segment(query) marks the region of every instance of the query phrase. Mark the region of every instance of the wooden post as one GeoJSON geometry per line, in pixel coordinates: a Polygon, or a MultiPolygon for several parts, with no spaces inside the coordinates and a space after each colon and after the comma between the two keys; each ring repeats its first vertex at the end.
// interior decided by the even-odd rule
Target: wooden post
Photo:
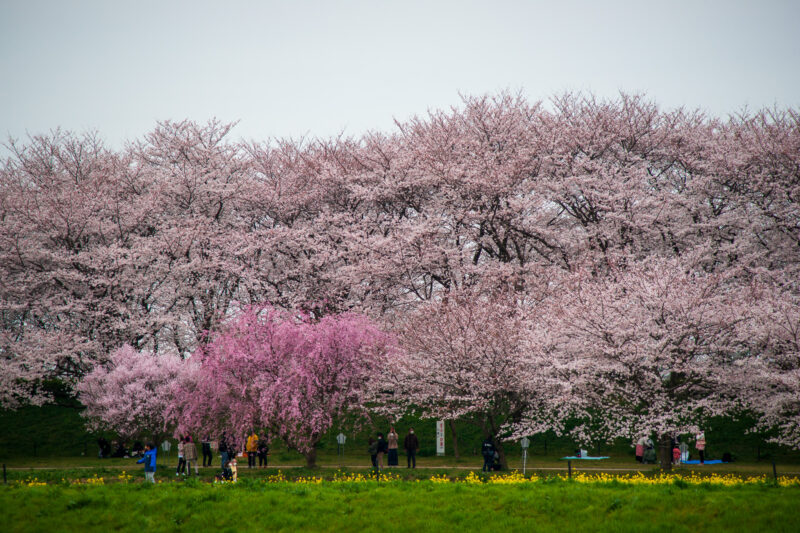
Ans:
{"type": "Polygon", "coordinates": [[[772,465],[774,480],[776,484],[778,482],[778,478],[776,469],[776,465],[774,459],[772,459],[772,465]]]}
{"type": "Polygon", "coordinates": [[[569,459],[568,462],[568,476],[571,480],[572,470],[571,466],[571,462],[569,459]]]}

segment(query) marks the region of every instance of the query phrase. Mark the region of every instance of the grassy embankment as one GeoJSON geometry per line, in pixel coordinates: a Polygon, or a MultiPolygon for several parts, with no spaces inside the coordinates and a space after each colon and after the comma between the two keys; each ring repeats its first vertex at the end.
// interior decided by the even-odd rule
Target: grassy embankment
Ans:
{"type": "Polygon", "coordinates": [[[796,481],[784,480],[786,487],[767,482],[743,483],[730,478],[650,479],[637,477],[621,481],[603,477],[599,479],[579,476],[575,479],[541,478],[530,481],[515,475],[482,479],[472,474],[456,483],[439,476],[421,482],[367,480],[357,475],[341,476],[335,481],[304,480],[292,483],[279,476],[265,479],[248,478],[235,485],[214,485],[193,481],[152,485],[135,482],[123,475],[105,482],[61,483],[42,485],[38,482],[16,483],[0,489],[0,531],[119,531],[366,530],[478,530],[501,531],[559,530],[572,531],[800,531],[800,486],[796,481]]]}

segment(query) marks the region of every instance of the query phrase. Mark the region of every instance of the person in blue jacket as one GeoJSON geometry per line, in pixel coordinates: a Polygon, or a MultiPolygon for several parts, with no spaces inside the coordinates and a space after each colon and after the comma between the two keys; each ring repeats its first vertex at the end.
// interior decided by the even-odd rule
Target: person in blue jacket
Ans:
{"type": "Polygon", "coordinates": [[[146,443],[145,450],[143,457],[137,461],[137,464],[144,463],[145,478],[147,482],[155,483],[154,476],[156,470],[157,450],[155,446],[151,443],[146,443]]]}

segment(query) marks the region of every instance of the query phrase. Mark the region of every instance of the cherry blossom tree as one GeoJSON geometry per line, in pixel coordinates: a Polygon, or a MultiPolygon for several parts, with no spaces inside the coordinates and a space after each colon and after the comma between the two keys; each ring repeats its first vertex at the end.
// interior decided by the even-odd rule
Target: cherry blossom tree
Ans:
{"type": "Polygon", "coordinates": [[[304,313],[283,311],[268,307],[246,307],[191,358],[198,360],[199,370],[177,392],[180,431],[227,431],[241,436],[255,428],[267,428],[271,435],[281,439],[304,455],[309,467],[315,467],[317,443],[339,418],[349,414],[363,414],[365,388],[383,354],[392,348],[392,340],[364,316],[350,313],[327,315],[318,320],[304,313]]]}
{"type": "Polygon", "coordinates": [[[111,429],[126,438],[150,437],[157,443],[172,433],[177,421],[169,417],[171,405],[175,402],[174,389],[183,379],[191,364],[169,355],[158,355],[143,351],[138,351],[129,345],[125,345],[111,353],[107,365],[96,365],[93,370],[85,376],[78,386],[79,400],[87,407],[83,414],[87,420],[87,424],[92,430],[111,429]]]}
{"type": "Polygon", "coordinates": [[[568,386],[560,377],[548,358],[541,358],[529,350],[527,339],[528,321],[532,318],[513,292],[482,293],[477,291],[451,291],[441,301],[428,303],[399,321],[401,350],[389,358],[380,381],[378,398],[383,411],[391,413],[416,412],[427,418],[468,420],[480,427],[485,437],[491,437],[497,448],[503,468],[508,468],[503,442],[515,426],[528,414],[526,431],[530,434],[551,429],[560,431],[568,404],[562,401],[568,386]]]}
{"type": "Polygon", "coordinates": [[[651,260],[599,277],[581,270],[568,280],[570,286],[548,312],[546,327],[555,333],[553,349],[571,372],[575,393],[572,399],[589,421],[573,430],[579,440],[626,438],[655,432],[666,437],[695,430],[710,416],[731,415],[745,405],[732,384],[736,378],[736,365],[750,356],[757,343],[754,319],[762,302],[751,286],[730,273],[718,274],[692,270],[677,260],[651,260]]]}
{"type": "MultiPolygon", "coordinates": [[[[530,102],[520,95],[502,94],[465,98],[460,106],[399,122],[394,132],[371,132],[361,137],[240,144],[229,141],[230,123],[165,122],[121,151],[108,150],[95,136],[59,132],[14,144],[0,171],[0,397],[3,407],[46,400],[41,382],[55,377],[72,385],[119,346],[129,343],[135,350],[186,357],[212,337],[241,305],[267,301],[285,309],[302,309],[318,317],[347,310],[390,322],[452,292],[512,288],[519,299],[538,294],[542,278],[554,283],[547,296],[567,303],[581,295],[578,285],[558,281],[576,275],[612,283],[639,262],[679,261],[688,271],[720,276],[743,287],[758,275],[796,279],[800,255],[800,217],[797,170],[800,160],[800,123],[796,110],[771,109],[719,119],[694,110],[663,110],[643,96],[623,95],[610,101],[583,94],[564,94],[547,103],[530,102]]],[[[550,320],[530,306],[524,308],[532,347],[547,347],[549,357],[561,361],[562,351],[534,323],[550,320]]],[[[796,289],[785,285],[778,293],[797,294],[796,289]]]]}
{"type": "Polygon", "coordinates": [[[148,285],[142,279],[148,269],[147,264],[130,246],[144,230],[148,202],[138,194],[135,176],[130,176],[129,187],[117,187],[116,177],[124,173],[126,158],[110,152],[92,135],[79,137],[56,131],[50,136],[34,137],[28,146],[12,145],[13,157],[8,160],[0,173],[0,193],[2,200],[0,231],[0,265],[3,281],[0,287],[1,352],[4,359],[3,379],[15,382],[9,389],[17,399],[41,400],[42,389],[36,385],[41,379],[57,377],[72,385],[99,359],[124,342],[135,343],[148,330],[147,299],[138,297],[137,288],[148,285]]]}
{"type": "Polygon", "coordinates": [[[739,362],[737,380],[730,382],[745,401],[748,408],[759,415],[755,430],[775,431],[772,441],[796,449],[800,449],[800,299],[795,280],[770,278],[760,288],[759,312],[756,317],[756,326],[753,331],[754,347],[750,357],[739,362]]]}

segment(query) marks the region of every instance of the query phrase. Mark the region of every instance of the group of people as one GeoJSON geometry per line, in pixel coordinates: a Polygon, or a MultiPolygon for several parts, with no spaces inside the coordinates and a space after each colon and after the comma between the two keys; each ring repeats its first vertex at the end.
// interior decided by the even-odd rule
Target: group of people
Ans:
{"type": "MultiPolygon", "coordinates": [[[[635,456],[637,461],[641,463],[656,463],[657,457],[653,440],[648,436],[642,436],[635,444],[635,456]]],[[[688,460],[689,452],[688,444],[680,440],[680,436],[676,436],[672,438],[671,445],[672,460],[673,464],[678,465],[688,460]]],[[[698,451],[699,463],[704,464],[705,460],[706,438],[704,432],[700,431],[695,436],[695,447],[698,451]]]]}
{"type": "Polygon", "coordinates": [[[176,471],[176,476],[185,475],[189,472],[192,465],[194,465],[195,475],[199,475],[198,463],[198,456],[196,447],[190,435],[187,435],[178,439],[177,451],[178,455],[178,463],[176,471]]]}
{"type": "Polygon", "coordinates": [[[267,459],[269,452],[269,446],[266,437],[260,438],[255,432],[247,437],[245,449],[248,457],[248,468],[256,468],[256,457],[258,460],[258,467],[263,468],[268,466],[267,459]]]}
{"type": "Polygon", "coordinates": [[[125,441],[121,440],[117,441],[113,440],[110,442],[102,436],[97,440],[98,448],[98,458],[120,458],[139,457],[143,454],[144,448],[141,442],[137,440],[129,449],[127,446],[125,441]]]}
{"type": "MultiPolygon", "coordinates": [[[[385,455],[387,458],[387,466],[398,466],[399,457],[398,459],[399,437],[394,427],[391,427],[385,439],[383,433],[377,433],[377,438],[370,437],[368,441],[368,452],[371,458],[372,466],[379,470],[384,468],[383,462],[385,455]]],[[[412,426],[403,440],[403,445],[407,458],[407,468],[416,468],[416,455],[419,449],[419,441],[412,426]]]]}
{"type": "MultiPolygon", "coordinates": [[[[216,476],[216,480],[236,481],[238,477],[238,466],[236,460],[238,448],[233,438],[224,433],[218,441],[210,439],[207,435],[201,442],[201,447],[203,458],[203,467],[211,467],[214,452],[220,452],[222,471],[216,476]]],[[[194,466],[195,475],[199,475],[198,458],[197,448],[190,435],[179,437],[177,446],[178,462],[176,470],[176,476],[190,474],[192,466],[194,466]]],[[[255,432],[246,438],[245,452],[248,457],[248,468],[255,468],[257,458],[259,467],[266,467],[269,450],[267,437],[260,438],[255,432]]],[[[157,447],[151,442],[144,446],[142,456],[136,464],[144,464],[146,482],[153,482],[156,469],[157,457],[157,447]]]]}
{"type": "MultiPolygon", "coordinates": [[[[238,464],[236,460],[237,453],[240,449],[233,437],[223,433],[219,440],[217,445],[221,458],[222,473],[216,476],[216,479],[222,481],[236,481],[238,477],[238,464]]],[[[248,458],[248,468],[256,468],[256,459],[258,459],[258,468],[264,468],[268,466],[269,445],[267,436],[259,437],[257,433],[253,431],[245,440],[244,452],[248,458]]]]}

